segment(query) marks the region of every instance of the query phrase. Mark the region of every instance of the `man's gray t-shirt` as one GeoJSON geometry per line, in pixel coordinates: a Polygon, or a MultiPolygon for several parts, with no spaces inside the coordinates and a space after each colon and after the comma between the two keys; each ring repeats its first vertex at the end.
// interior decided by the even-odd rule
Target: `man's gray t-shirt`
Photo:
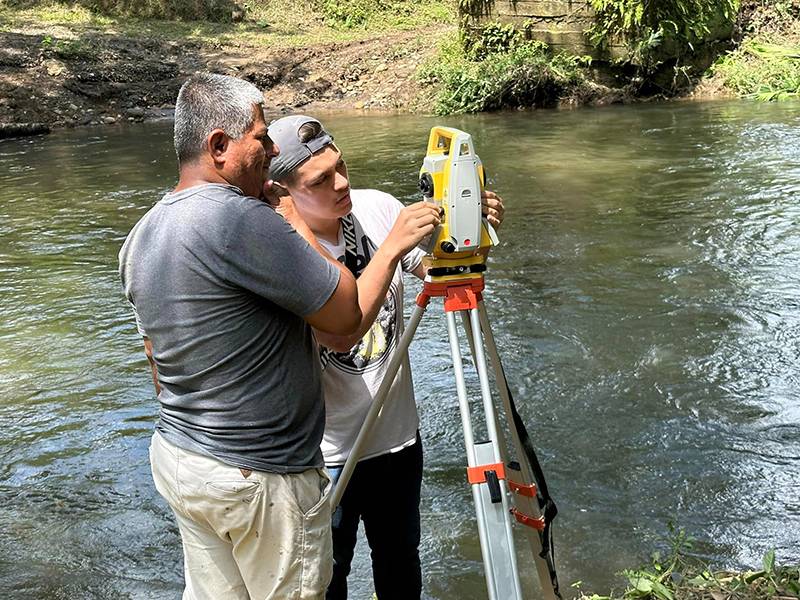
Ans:
{"type": "Polygon", "coordinates": [[[182,448],[208,455],[234,466],[270,472],[297,472],[324,464],[319,450],[324,424],[320,365],[312,332],[302,317],[318,311],[335,291],[340,272],[318,254],[286,221],[264,202],[245,195],[236,187],[209,183],[165,196],[133,227],[120,252],[120,272],[126,296],[134,306],[141,333],[151,340],[161,388],[158,431],[169,441],[182,448]]]}

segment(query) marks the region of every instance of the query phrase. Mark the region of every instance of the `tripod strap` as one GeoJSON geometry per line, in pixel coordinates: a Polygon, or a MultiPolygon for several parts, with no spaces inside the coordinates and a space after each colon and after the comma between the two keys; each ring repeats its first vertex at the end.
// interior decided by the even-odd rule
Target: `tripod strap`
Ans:
{"type": "MultiPolygon", "coordinates": [[[[551,525],[558,512],[556,505],[549,493],[544,474],[524,423],[518,411],[510,389],[506,382],[506,387],[514,425],[532,472],[537,488],[536,498],[542,512],[544,524],[540,531],[541,544],[542,550],[539,556],[546,561],[553,589],[556,596],[561,598],[554,560],[554,545],[551,525]]],[[[502,364],[498,364],[503,378],[507,382],[502,364]]]]}
{"type": "Polygon", "coordinates": [[[358,271],[357,239],[354,218],[351,212],[339,219],[341,220],[345,245],[345,266],[350,270],[354,277],[358,278],[358,271]]]}
{"type": "MultiPolygon", "coordinates": [[[[347,215],[340,218],[345,244],[345,265],[355,278],[358,278],[358,268],[357,239],[355,221],[351,212],[347,215]]],[[[320,359],[323,371],[329,362],[333,351],[320,345],[320,359]]]]}

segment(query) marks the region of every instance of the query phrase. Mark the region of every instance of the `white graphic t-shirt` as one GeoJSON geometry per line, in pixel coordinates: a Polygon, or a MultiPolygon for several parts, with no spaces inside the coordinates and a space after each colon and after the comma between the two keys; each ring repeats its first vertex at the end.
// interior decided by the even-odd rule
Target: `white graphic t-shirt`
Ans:
{"type": "MultiPolygon", "coordinates": [[[[342,465],[348,456],[403,332],[403,272],[413,271],[420,263],[423,253],[415,248],[402,259],[395,272],[384,302],[372,327],[349,352],[339,353],[323,348],[321,352],[326,413],[326,425],[321,446],[326,465],[342,465]]],[[[362,459],[368,458],[399,450],[412,444],[415,440],[419,422],[413,392],[413,386],[408,359],[406,355],[395,379],[380,415],[363,449],[362,459]]],[[[351,190],[352,214],[355,227],[356,265],[357,277],[362,272],[378,248],[385,240],[403,206],[397,199],[390,195],[376,190],[351,190]]],[[[340,229],[339,242],[335,245],[320,238],[319,242],[341,262],[345,263],[345,245],[344,232],[340,229]]]]}

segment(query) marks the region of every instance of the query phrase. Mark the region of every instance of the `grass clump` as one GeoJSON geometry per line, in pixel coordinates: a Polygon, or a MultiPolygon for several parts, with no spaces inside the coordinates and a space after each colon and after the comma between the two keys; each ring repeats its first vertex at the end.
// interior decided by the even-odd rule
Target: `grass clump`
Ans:
{"type": "Polygon", "coordinates": [[[739,96],[768,100],[777,100],[800,96],[800,0],[758,0],[742,11],[739,25],[743,39],[738,47],[721,57],[712,67],[711,72],[722,80],[723,85],[739,96]]]}
{"type": "Polygon", "coordinates": [[[445,0],[315,0],[316,6],[323,16],[326,23],[330,26],[347,29],[359,28],[384,29],[388,26],[402,28],[417,27],[443,21],[454,21],[453,5],[445,0]]]}
{"type": "Polygon", "coordinates": [[[96,49],[84,41],[79,39],[56,39],[49,35],[43,37],[40,46],[45,54],[50,53],[59,58],[66,60],[90,60],[96,58],[96,49]]]}
{"type": "Polygon", "coordinates": [[[772,44],[755,39],[745,41],[740,47],[720,59],[713,67],[713,72],[721,76],[725,85],[742,97],[754,97],[761,100],[778,100],[800,96],[800,47],[790,47],[778,44],[772,44]]]}
{"type": "MultiPolygon", "coordinates": [[[[73,0],[64,4],[61,8],[76,8],[96,14],[111,17],[130,17],[152,19],[191,20],[202,20],[216,22],[230,22],[241,8],[236,0],[73,0]]],[[[51,0],[5,0],[4,4],[16,9],[34,9],[54,6],[51,0]]]]}
{"type": "Polygon", "coordinates": [[[82,6],[53,1],[31,3],[11,2],[0,0],[0,17],[10,26],[23,26],[27,22],[34,21],[43,25],[60,25],[72,27],[106,27],[111,25],[115,22],[113,18],[100,14],[82,6]]]}
{"type": "MultiPolygon", "coordinates": [[[[13,31],[50,30],[55,27],[63,27],[75,34],[103,30],[136,38],[143,37],[180,42],[189,40],[217,48],[227,46],[239,48],[258,47],[307,47],[325,43],[349,42],[369,37],[378,32],[413,29],[455,19],[449,0],[395,0],[390,4],[363,5],[371,11],[367,25],[362,26],[338,24],[325,16],[316,3],[324,1],[346,7],[348,2],[358,2],[363,0],[313,0],[236,0],[239,21],[178,18],[166,19],[108,14],[89,8],[90,0],[86,0],[85,6],[65,1],[0,0],[0,29],[13,31]]],[[[204,2],[212,0],[180,0],[174,3],[174,8],[192,2],[204,2]]]]}
{"type": "Polygon", "coordinates": [[[545,43],[526,39],[511,27],[498,24],[488,24],[479,37],[466,38],[455,34],[443,40],[438,55],[421,67],[419,77],[423,84],[437,86],[439,91],[434,101],[434,112],[441,114],[476,112],[506,108],[551,106],[582,81],[581,58],[559,54],[553,54],[545,43]]]}
{"type": "Polygon", "coordinates": [[[713,571],[701,561],[690,556],[695,541],[682,530],[678,530],[670,524],[669,549],[665,556],[655,552],[650,565],[637,569],[624,570],[622,574],[627,582],[627,588],[620,594],[602,595],[585,593],[581,589],[581,581],[572,585],[580,591],[577,600],[772,600],[778,599],[787,600],[800,598],[800,567],[781,566],[777,564],[774,550],[767,552],[762,561],[762,569],[742,572],[713,571]]]}

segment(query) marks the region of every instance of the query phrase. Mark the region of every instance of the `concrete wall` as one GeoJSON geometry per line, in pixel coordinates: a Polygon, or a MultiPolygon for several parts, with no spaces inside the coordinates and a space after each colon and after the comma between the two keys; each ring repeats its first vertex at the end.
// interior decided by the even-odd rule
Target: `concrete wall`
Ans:
{"type": "Polygon", "coordinates": [[[624,46],[612,46],[604,56],[600,56],[596,48],[591,45],[585,31],[589,29],[594,21],[595,13],[589,2],[576,0],[495,0],[492,4],[489,13],[478,20],[477,25],[492,21],[514,24],[519,30],[524,30],[530,38],[543,41],[555,48],[577,55],[590,55],[596,58],[611,58],[624,55],[624,46]]]}
{"type": "MultiPolygon", "coordinates": [[[[494,21],[514,24],[518,30],[525,31],[528,38],[544,41],[553,47],[575,55],[588,55],[600,60],[608,60],[626,57],[626,48],[622,43],[612,44],[603,52],[591,45],[585,32],[593,25],[595,17],[595,12],[587,0],[485,0],[489,13],[473,21],[473,27],[479,27],[483,24],[494,21]]],[[[732,31],[731,24],[720,21],[719,26],[713,27],[706,41],[725,39],[729,39],[732,31]]],[[[674,56],[675,49],[666,44],[660,51],[665,57],[674,56]]]]}

